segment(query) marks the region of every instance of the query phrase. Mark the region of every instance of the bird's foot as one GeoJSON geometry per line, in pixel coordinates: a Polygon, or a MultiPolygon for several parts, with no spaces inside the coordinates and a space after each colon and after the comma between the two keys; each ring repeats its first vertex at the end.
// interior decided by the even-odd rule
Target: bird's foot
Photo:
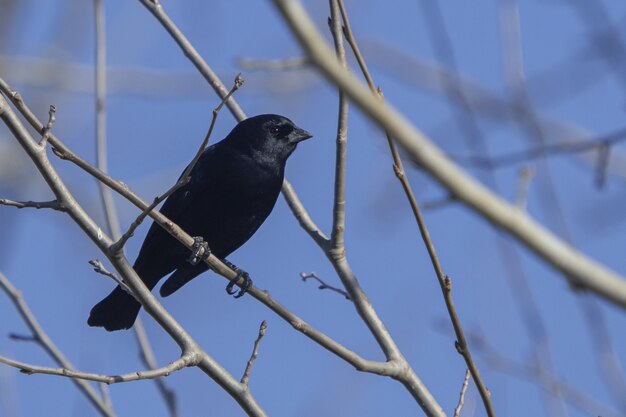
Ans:
{"type": "Polygon", "coordinates": [[[234,298],[239,298],[243,296],[251,287],[253,282],[249,274],[245,271],[225,259],[223,262],[237,273],[236,277],[232,279],[229,283],[226,288],[226,292],[231,295],[234,295],[234,298]],[[243,278],[243,282],[238,291],[234,289],[234,287],[239,279],[239,278],[243,278]]]}
{"type": "Polygon", "coordinates": [[[199,236],[193,236],[194,242],[191,253],[187,261],[192,265],[196,265],[208,258],[212,254],[207,242],[203,238],[199,236]]]}

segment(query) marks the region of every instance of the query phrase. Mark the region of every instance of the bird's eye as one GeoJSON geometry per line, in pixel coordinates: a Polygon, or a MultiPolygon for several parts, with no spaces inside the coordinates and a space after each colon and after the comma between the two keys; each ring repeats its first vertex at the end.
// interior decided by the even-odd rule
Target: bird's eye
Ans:
{"type": "Polygon", "coordinates": [[[280,132],[280,128],[276,125],[271,125],[273,126],[270,126],[269,130],[272,135],[276,135],[280,132]]]}

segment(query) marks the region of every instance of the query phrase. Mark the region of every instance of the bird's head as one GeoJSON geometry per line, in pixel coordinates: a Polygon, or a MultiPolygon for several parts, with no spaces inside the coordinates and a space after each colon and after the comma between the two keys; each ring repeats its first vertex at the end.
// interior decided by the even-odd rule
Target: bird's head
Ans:
{"type": "Polygon", "coordinates": [[[227,140],[240,151],[254,157],[260,164],[284,164],[289,156],[295,149],[298,143],[312,137],[310,133],[298,127],[289,119],[280,115],[266,114],[248,118],[239,123],[228,136],[227,140]]]}

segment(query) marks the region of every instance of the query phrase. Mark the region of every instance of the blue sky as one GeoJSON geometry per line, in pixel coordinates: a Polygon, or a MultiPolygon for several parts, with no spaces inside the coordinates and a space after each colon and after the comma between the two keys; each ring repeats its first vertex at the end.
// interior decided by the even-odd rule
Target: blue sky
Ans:
{"type": "MultiPolygon", "coordinates": [[[[400,186],[394,177],[384,135],[353,106],[350,112],[347,183],[346,240],[348,259],[371,301],[411,365],[451,416],[466,367],[456,350],[441,293],[400,186]]],[[[242,373],[262,319],[269,324],[250,382],[251,391],[270,416],[413,416],[419,408],[402,386],[391,380],[358,372],[300,334],[252,298],[232,299],[224,291],[225,280],[208,272],[162,302],[208,352],[236,377],[242,373]]],[[[194,153],[207,128],[218,99],[152,15],[138,2],[106,2],[107,34],[109,172],[148,200],[168,189],[194,153]]],[[[337,92],[311,69],[256,71],[240,68],[240,59],[282,59],[303,54],[270,2],[233,1],[162,1],[165,9],[227,86],[240,71],[247,83],[235,95],[246,114],[282,113],[316,136],[299,147],[288,163],[287,174],[316,223],[328,233],[331,219],[337,92]]],[[[109,333],[85,325],[90,307],[112,289],[112,282],[92,272],[87,260],[104,257],[69,219],[60,213],[0,207],[1,242],[0,268],[20,290],[50,336],[80,370],[112,374],[142,369],[132,332],[109,333]]],[[[520,1],[519,5],[525,74],[535,114],[594,139],[624,127],[624,53],[601,48],[607,28],[596,6],[601,3],[615,28],[623,27],[626,3],[610,0],[577,9],[565,1],[520,1]]],[[[420,2],[346,2],[350,19],[376,83],[383,87],[386,98],[442,148],[458,158],[472,154],[469,134],[458,120],[474,116],[490,155],[501,155],[538,145],[526,125],[481,101],[469,117],[454,100],[426,84],[417,63],[435,64],[442,59],[432,44],[432,18],[420,2]]],[[[59,4],[17,1],[0,33],[0,76],[21,92],[32,109],[44,119],[50,104],[57,106],[56,135],[77,153],[91,159],[94,152],[94,109],[93,88],[94,33],[91,2],[59,4]]],[[[527,206],[530,215],[588,255],[624,275],[626,230],[623,157],[624,145],[613,147],[605,187],[594,186],[594,162],[569,155],[503,167],[494,172],[500,195],[514,201],[521,167],[532,169],[527,206]],[[553,183],[561,214],[550,203],[548,181],[553,183]]],[[[456,307],[467,332],[478,333],[500,354],[526,366],[532,364],[533,341],[516,306],[518,292],[512,288],[494,228],[458,203],[426,211],[426,220],[446,273],[452,277],[456,307]]],[[[254,282],[312,324],[367,358],[383,360],[381,352],[347,300],[299,279],[300,272],[314,272],[333,285],[340,282],[320,250],[300,228],[282,198],[258,233],[229,259],[252,274],[254,282]]],[[[600,310],[618,356],[626,361],[625,311],[596,298],[573,292],[560,274],[513,242],[546,329],[556,376],[614,410],[619,410],[596,363],[592,337],[581,304],[590,298],[600,310]]],[[[504,104],[512,101],[504,73],[497,1],[438,2],[460,74],[504,104]]],[[[49,376],[26,376],[2,365],[0,369],[0,416],[97,415],[69,381],[49,376]]],[[[493,357],[475,348],[475,356],[500,416],[552,415],[545,394],[534,385],[493,369],[493,357]]],[[[237,405],[199,370],[187,369],[165,379],[177,394],[181,415],[243,415],[237,405]]],[[[28,200],[49,200],[50,194],[5,127],[0,128],[0,197],[28,200]]],[[[117,415],[168,415],[152,381],[110,386],[117,415]]],[[[7,298],[0,296],[0,354],[36,364],[53,365],[35,344],[11,341],[4,334],[27,331],[7,298]]],[[[94,180],[67,162],[51,159],[83,207],[103,225],[104,221],[94,180]]],[[[420,204],[446,197],[445,190],[407,162],[408,175],[420,204]]],[[[159,364],[164,364],[178,357],[177,346],[142,312],[159,364]]],[[[329,12],[325,1],[304,3],[322,32],[329,12]]],[[[485,414],[474,387],[470,387],[463,416],[485,414]]],[[[236,122],[225,110],[220,115],[212,141],[224,137],[236,122]]],[[[129,204],[116,197],[121,223],[128,226],[139,212],[129,204]]],[[[145,223],[126,247],[132,261],[148,227],[145,223]]],[[[487,173],[465,163],[470,174],[488,182],[487,173]]],[[[571,140],[555,130],[548,131],[549,141],[571,140]]],[[[567,404],[571,417],[589,415],[567,404]]]]}

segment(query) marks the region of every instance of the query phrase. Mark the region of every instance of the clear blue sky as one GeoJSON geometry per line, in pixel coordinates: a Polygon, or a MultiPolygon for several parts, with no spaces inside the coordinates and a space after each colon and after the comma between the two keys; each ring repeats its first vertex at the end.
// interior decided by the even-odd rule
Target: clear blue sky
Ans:
{"type": "MultiPolygon", "coordinates": [[[[350,111],[346,239],[348,259],[367,294],[409,362],[450,416],[466,369],[457,352],[441,294],[405,198],[391,168],[391,159],[382,133],[355,108],[350,111]]],[[[208,272],[165,301],[164,305],[212,356],[237,377],[242,374],[261,320],[268,320],[268,329],[249,384],[260,405],[272,416],[421,416],[418,406],[401,385],[391,380],[358,372],[300,334],[249,296],[235,301],[224,292],[225,280],[208,272]]],[[[149,200],[170,186],[193,155],[209,124],[211,111],[219,101],[157,21],[139,2],[105,2],[107,22],[109,172],[149,200]]],[[[302,55],[270,1],[162,1],[168,13],[228,86],[240,71],[247,83],[235,96],[247,114],[282,113],[315,135],[288,161],[287,174],[314,220],[328,233],[331,220],[337,92],[310,69],[267,72],[239,68],[240,58],[277,59],[302,55]]],[[[60,213],[0,207],[0,268],[21,291],[47,332],[79,370],[109,374],[142,370],[133,332],[108,333],[85,325],[90,307],[112,289],[113,283],[92,272],[87,260],[104,257],[69,219],[60,213]]],[[[608,27],[594,6],[573,8],[566,1],[520,1],[521,33],[528,91],[537,114],[595,138],[623,128],[625,105],[624,47],[603,53],[601,35],[608,27]]],[[[43,119],[50,103],[57,106],[56,134],[77,153],[91,159],[94,152],[94,114],[93,83],[94,38],[92,2],[43,2],[17,1],[0,33],[0,76],[17,89],[43,119]]],[[[433,18],[420,1],[375,2],[346,1],[353,28],[377,83],[387,98],[441,147],[457,157],[470,155],[470,139],[457,103],[424,84],[416,63],[441,61],[431,39],[433,18]]],[[[453,277],[455,305],[467,332],[480,333],[499,354],[529,366],[534,346],[520,315],[492,227],[459,204],[426,211],[426,219],[446,273],[453,277]]],[[[534,170],[528,197],[528,213],[561,237],[566,229],[575,247],[624,275],[626,240],[624,146],[617,145],[611,154],[607,182],[601,190],[594,185],[594,161],[568,155],[550,159],[551,180],[563,213],[556,215],[545,192],[550,176],[543,163],[509,165],[496,171],[498,190],[507,200],[514,200],[521,167],[534,170]]],[[[381,352],[347,300],[299,279],[299,273],[313,271],[333,285],[340,283],[320,250],[300,228],[281,197],[267,223],[230,260],[250,272],[256,285],[268,291],[302,318],[367,358],[383,360],[381,352]]],[[[514,243],[548,334],[556,375],[612,409],[619,410],[598,367],[581,301],[560,274],[514,243]]],[[[504,73],[497,1],[439,2],[459,73],[497,99],[511,100],[504,73]]],[[[97,415],[91,406],[68,380],[42,375],[26,376],[0,365],[0,417],[97,415]]],[[[548,416],[546,398],[538,387],[497,371],[477,348],[475,354],[499,416],[548,416]]],[[[243,414],[235,403],[200,371],[188,368],[165,379],[176,392],[182,416],[237,416],[243,414]]],[[[49,200],[49,192],[4,126],[0,130],[0,197],[29,200],[49,200]]],[[[538,144],[525,125],[497,111],[477,110],[475,117],[490,154],[501,155],[538,144]]],[[[119,416],[141,415],[164,416],[168,413],[152,382],[142,381],[111,386],[112,401],[119,416]]],[[[0,294],[0,354],[36,364],[53,365],[35,344],[11,341],[4,335],[27,331],[7,298],[0,294]]],[[[70,164],[52,157],[53,162],[82,205],[104,226],[95,181],[70,164]]],[[[625,311],[597,299],[618,356],[626,362],[625,311]]],[[[142,312],[159,364],[178,358],[177,346],[142,312]]],[[[408,163],[409,177],[421,204],[445,197],[445,191],[408,163]]],[[[626,2],[611,0],[601,2],[614,28],[624,28],[626,2]]],[[[304,2],[319,28],[326,31],[327,3],[304,2]]],[[[474,387],[469,390],[463,415],[485,415],[474,387]]],[[[221,112],[212,141],[224,137],[235,123],[227,111],[221,112]]],[[[121,199],[116,199],[122,224],[127,226],[139,212],[121,199]]],[[[126,248],[133,261],[148,226],[144,224],[126,248]]],[[[546,134],[551,141],[571,139],[551,130],[546,134]]],[[[475,177],[487,182],[485,172],[466,165],[475,177]]],[[[567,405],[570,417],[589,415],[567,405]]]]}

